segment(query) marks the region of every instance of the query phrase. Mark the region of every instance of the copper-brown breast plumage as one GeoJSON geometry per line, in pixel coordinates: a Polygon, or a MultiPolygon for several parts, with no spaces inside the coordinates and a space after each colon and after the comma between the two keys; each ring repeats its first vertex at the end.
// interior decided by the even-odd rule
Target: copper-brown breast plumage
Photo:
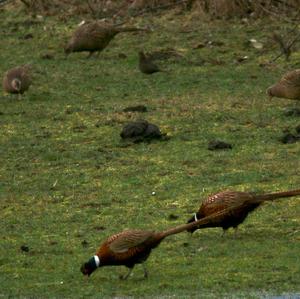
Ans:
{"type": "Polygon", "coordinates": [[[138,263],[146,260],[150,253],[152,249],[159,245],[160,241],[159,235],[154,232],[150,231],[132,230],[128,230],[114,235],[110,237],[102,244],[97,253],[101,258],[103,263],[115,264],[118,265],[122,264],[127,265],[138,263]]]}

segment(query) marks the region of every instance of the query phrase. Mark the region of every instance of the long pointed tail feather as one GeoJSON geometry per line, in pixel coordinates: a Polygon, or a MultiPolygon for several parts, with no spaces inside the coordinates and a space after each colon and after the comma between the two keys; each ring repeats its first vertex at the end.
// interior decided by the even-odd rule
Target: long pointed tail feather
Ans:
{"type": "Polygon", "coordinates": [[[288,191],[272,193],[267,194],[257,195],[254,196],[255,199],[253,200],[256,202],[269,201],[277,199],[286,197],[290,197],[300,195],[300,189],[297,189],[288,191]]]}
{"type": "Polygon", "coordinates": [[[160,233],[161,237],[164,238],[170,235],[177,234],[195,227],[199,228],[204,227],[208,224],[222,221],[224,217],[226,217],[233,211],[237,208],[243,205],[244,204],[237,204],[235,205],[230,207],[206,217],[194,222],[181,225],[178,226],[174,228],[169,229],[160,233]]]}
{"type": "MultiPolygon", "coordinates": [[[[169,229],[160,233],[162,239],[170,235],[177,234],[184,231],[191,229],[195,227],[199,228],[204,227],[211,223],[221,222],[226,217],[230,217],[230,213],[246,204],[247,204],[247,200],[246,202],[236,204],[219,212],[213,214],[197,221],[177,226],[177,227],[169,229]]],[[[262,195],[257,195],[253,202],[259,202],[269,200],[273,200],[278,198],[289,197],[300,195],[300,189],[298,189],[289,191],[273,193],[262,195]]],[[[251,198],[251,203],[253,200],[251,198]]]]}

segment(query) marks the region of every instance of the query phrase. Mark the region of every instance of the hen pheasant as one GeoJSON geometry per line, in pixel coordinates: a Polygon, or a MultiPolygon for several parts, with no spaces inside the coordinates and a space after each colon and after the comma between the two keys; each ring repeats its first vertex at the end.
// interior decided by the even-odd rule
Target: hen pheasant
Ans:
{"type": "Polygon", "coordinates": [[[297,70],[290,71],[285,74],[277,83],[268,88],[266,92],[269,96],[270,98],[274,97],[291,99],[296,100],[300,100],[300,69],[295,69],[297,70]]]}
{"type": "Polygon", "coordinates": [[[29,65],[24,65],[22,66],[16,67],[9,70],[5,73],[3,80],[3,88],[5,92],[15,94],[22,94],[29,89],[29,85],[30,86],[32,81],[31,80],[30,70],[31,66],[29,65]]]}
{"type": "Polygon", "coordinates": [[[66,54],[69,54],[73,52],[78,52],[87,51],[90,53],[88,57],[89,57],[95,52],[100,52],[107,47],[110,42],[118,33],[124,32],[141,31],[145,30],[133,27],[120,27],[114,26],[107,24],[103,24],[103,22],[95,22],[87,23],[80,26],[75,30],[70,40],[64,49],[66,54]]]}
{"type": "Polygon", "coordinates": [[[142,73],[147,74],[152,74],[157,72],[161,72],[163,70],[160,70],[158,66],[150,59],[145,55],[143,51],[140,51],[139,54],[139,68],[142,73]]]}

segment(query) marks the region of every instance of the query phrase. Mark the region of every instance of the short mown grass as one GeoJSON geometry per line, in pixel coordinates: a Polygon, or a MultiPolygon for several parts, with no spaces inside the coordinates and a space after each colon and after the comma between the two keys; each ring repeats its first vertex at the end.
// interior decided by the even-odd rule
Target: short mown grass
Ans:
{"type": "Polygon", "coordinates": [[[159,18],[148,16],[135,20],[139,26],[152,25],[154,32],[118,35],[98,58],[86,59],[85,53],[73,54],[66,59],[63,53],[63,45],[81,19],[75,18],[64,23],[53,17],[34,23],[22,11],[0,11],[1,52],[0,74],[14,66],[30,62],[34,65],[34,83],[22,99],[2,93],[0,100],[0,215],[1,219],[0,274],[0,296],[7,297],[51,298],[169,297],[180,298],[253,298],[286,293],[291,294],[300,292],[299,244],[300,236],[299,197],[266,204],[250,216],[240,228],[236,239],[231,232],[222,238],[222,229],[209,229],[197,232],[192,236],[181,234],[169,238],[153,251],[147,263],[150,274],[149,280],[142,280],[142,269],[138,265],[128,281],[119,281],[118,274],[127,270],[120,267],[100,268],[89,280],[85,280],[79,270],[81,263],[89,259],[105,238],[127,228],[162,230],[185,222],[208,194],[226,189],[265,192],[300,188],[300,143],[284,145],[279,140],[284,130],[296,128],[300,118],[284,116],[284,110],[298,103],[281,99],[268,100],[264,90],[287,70],[299,67],[299,52],[294,53],[289,64],[279,59],[275,65],[264,67],[258,65],[274,57],[277,52],[269,37],[274,30],[289,26],[267,19],[244,24],[240,20],[207,22],[184,15],[168,14],[159,18]],[[128,145],[120,141],[119,134],[124,123],[142,117],[156,124],[171,137],[169,141],[128,145]],[[137,53],[140,48],[150,51],[172,47],[183,57],[157,62],[169,72],[145,76],[137,70],[137,53]],[[206,149],[211,139],[220,139],[231,143],[234,149],[213,152],[206,149]],[[147,113],[123,113],[122,108],[143,103],[149,108],[147,113]],[[257,50],[247,43],[252,37],[264,43],[264,49],[257,50]],[[224,43],[197,49],[192,47],[206,40],[224,43]],[[51,53],[55,57],[49,60],[40,58],[44,53],[51,53]],[[241,63],[236,62],[237,58],[247,56],[247,60],[241,63]],[[30,247],[28,252],[21,251],[22,244],[30,247]],[[33,39],[22,38],[32,32],[33,39]],[[127,58],[120,58],[118,53],[125,53],[127,58]]]}

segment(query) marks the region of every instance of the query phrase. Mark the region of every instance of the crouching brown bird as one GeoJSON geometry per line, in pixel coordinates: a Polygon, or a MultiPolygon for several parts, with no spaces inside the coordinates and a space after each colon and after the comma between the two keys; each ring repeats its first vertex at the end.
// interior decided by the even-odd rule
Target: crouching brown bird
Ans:
{"type": "Polygon", "coordinates": [[[268,88],[266,92],[267,94],[270,98],[274,97],[290,99],[296,100],[300,100],[300,69],[295,69],[297,70],[290,71],[285,74],[277,83],[268,88]]]}
{"type": "Polygon", "coordinates": [[[152,74],[158,72],[163,72],[150,58],[145,55],[143,51],[140,51],[139,54],[139,68],[142,73],[147,74],[152,74]]]}
{"type": "Polygon", "coordinates": [[[29,89],[29,85],[30,86],[32,81],[30,73],[31,66],[27,64],[25,65],[16,67],[9,70],[5,73],[3,80],[3,87],[4,91],[8,93],[17,94],[21,95],[22,94],[29,89]]]}
{"type": "Polygon", "coordinates": [[[127,279],[136,264],[142,264],[144,269],[144,277],[148,276],[147,270],[143,264],[149,256],[152,250],[158,246],[165,238],[171,235],[177,234],[184,231],[193,229],[195,226],[200,227],[205,226],[216,221],[221,221],[226,213],[230,213],[231,207],[195,222],[182,225],[161,232],[138,230],[127,230],[111,236],[105,241],[102,244],[94,256],[87,262],[82,265],[80,270],[85,275],[90,276],[98,267],[123,265],[130,269],[127,275],[120,278],[127,279]]]}
{"type": "Polygon", "coordinates": [[[118,33],[125,32],[141,31],[145,31],[145,29],[141,29],[134,27],[122,27],[114,26],[100,22],[95,22],[87,23],[80,26],[75,30],[71,38],[65,47],[65,53],[69,54],[73,52],[78,52],[87,51],[90,53],[88,57],[91,57],[94,52],[100,52],[107,47],[110,42],[118,33]]]}
{"type": "Polygon", "coordinates": [[[261,205],[265,201],[270,201],[275,200],[280,198],[289,197],[300,195],[300,189],[296,190],[258,195],[252,194],[252,193],[232,191],[226,191],[215,194],[210,196],[203,201],[198,211],[194,215],[193,217],[188,220],[188,223],[192,223],[206,217],[214,214],[223,210],[230,208],[230,212],[224,214],[224,218],[216,218],[216,221],[212,221],[205,226],[202,225],[201,227],[195,226],[187,230],[192,233],[196,230],[200,228],[211,227],[222,227],[224,233],[231,227],[237,229],[238,225],[239,225],[245,220],[249,213],[253,211],[261,205]]]}

